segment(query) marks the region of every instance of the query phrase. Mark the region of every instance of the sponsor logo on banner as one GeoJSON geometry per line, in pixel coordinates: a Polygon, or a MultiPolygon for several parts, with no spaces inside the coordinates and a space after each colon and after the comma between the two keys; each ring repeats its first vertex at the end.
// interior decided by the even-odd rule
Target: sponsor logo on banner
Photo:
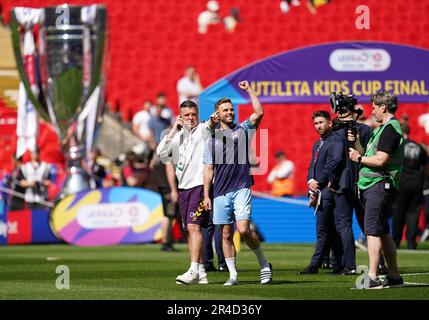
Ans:
{"type": "Polygon", "coordinates": [[[366,71],[370,72],[379,71],[379,72],[387,70],[390,66],[391,62],[391,58],[388,52],[383,49],[336,49],[330,54],[329,61],[330,65],[335,71],[342,72],[359,72],[366,71]]]}
{"type": "Polygon", "coordinates": [[[146,243],[160,240],[162,236],[161,223],[164,216],[161,194],[146,189],[125,187],[112,187],[85,191],[67,196],[57,204],[51,213],[51,224],[53,232],[66,242],[81,246],[91,246],[138,243],[146,243]]]}
{"type": "Polygon", "coordinates": [[[82,206],[78,211],[77,218],[78,223],[85,229],[96,229],[115,228],[132,227],[143,224],[148,220],[150,213],[149,209],[145,204],[134,202],[129,203],[116,203],[106,204],[88,205],[82,206]]]}

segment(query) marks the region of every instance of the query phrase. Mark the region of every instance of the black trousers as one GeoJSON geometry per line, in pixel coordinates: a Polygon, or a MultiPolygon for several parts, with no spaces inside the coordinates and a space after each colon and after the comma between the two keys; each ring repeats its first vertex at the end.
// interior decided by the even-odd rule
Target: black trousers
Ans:
{"type": "Polygon", "coordinates": [[[349,192],[344,192],[341,194],[334,193],[334,198],[335,204],[333,212],[334,216],[334,222],[336,230],[341,240],[342,249],[343,253],[341,264],[342,265],[350,270],[352,269],[356,269],[356,250],[354,241],[354,237],[352,228],[353,210],[353,195],[349,192]]]}
{"type": "Polygon", "coordinates": [[[213,265],[214,259],[213,245],[212,244],[214,238],[215,247],[216,253],[218,257],[218,267],[226,267],[226,263],[222,247],[222,231],[219,224],[215,226],[213,223],[212,214],[211,212],[209,221],[207,227],[202,227],[203,245],[203,257],[205,268],[209,267],[209,266],[213,265]]]}
{"type": "Polygon", "coordinates": [[[403,184],[396,198],[393,208],[393,213],[392,236],[398,249],[402,238],[404,225],[406,225],[406,233],[407,249],[416,249],[417,245],[416,238],[419,233],[418,225],[418,221],[423,202],[422,187],[421,185],[413,184],[409,185],[403,184]]]}
{"type": "Polygon", "coordinates": [[[322,199],[316,214],[316,238],[317,238],[315,251],[311,259],[310,265],[318,269],[322,264],[325,252],[331,247],[333,252],[335,262],[332,264],[340,265],[340,260],[342,255],[342,251],[340,241],[338,235],[335,230],[334,218],[333,211],[335,203],[332,194],[329,194],[329,191],[325,189],[322,193],[322,199]]]}

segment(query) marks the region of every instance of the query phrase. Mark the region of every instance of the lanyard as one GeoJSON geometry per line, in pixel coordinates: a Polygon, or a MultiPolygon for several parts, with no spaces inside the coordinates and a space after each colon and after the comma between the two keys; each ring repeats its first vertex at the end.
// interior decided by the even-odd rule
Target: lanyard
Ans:
{"type": "Polygon", "coordinates": [[[183,171],[184,169],[185,164],[190,162],[186,160],[187,157],[191,157],[192,155],[191,151],[194,144],[193,133],[196,129],[197,127],[188,132],[186,137],[183,141],[179,148],[179,158],[178,162],[177,167],[180,171],[183,171]]]}

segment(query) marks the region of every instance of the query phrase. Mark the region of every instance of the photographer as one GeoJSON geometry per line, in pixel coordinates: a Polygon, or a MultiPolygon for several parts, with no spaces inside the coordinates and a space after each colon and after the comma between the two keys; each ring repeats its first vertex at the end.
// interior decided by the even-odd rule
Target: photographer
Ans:
{"type": "Polygon", "coordinates": [[[20,180],[20,186],[25,188],[25,202],[27,203],[30,210],[44,210],[48,207],[41,203],[48,200],[48,188],[51,183],[51,165],[40,160],[39,155],[39,150],[31,151],[31,161],[21,166],[18,180],[20,180]]]}
{"type": "Polygon", "coordinates": [[[382,91],[371,96],[374,117],[380,126],[374,130],[363,155],[353,148],[349,149],[349,158],[360,165],[358,186],[362,193],[365,209],[364,223],[365,233],[368,239],[369,272],[364,282],[365,288],[398,287],[404,286],[403,280],[399,273],[396,254],[396,246],[390,235],[390,230],[388,222],[388,218],[392,211],[392,204],[399,188],[399,178],[404,157],[404,140],[401,125],[394,115],[398,107],[397,97],[386,91],[382,91]],[[378,270],[381,250],[383,252],[389,265],[389,273],[384,284],[378,276],[378,270]]]}
{"type": "MultiPolygon", "coordinates": [[[[344,97],[341,92],[335,96],[335,91],[331,97],[331,103],[332,111],[338,115],[334,120],[333,130],[334,130],[333,136],[342,141],[343,147],[341,151],[343,159],[342,165],[338,169],[339,178],[336,192],[345,196],[336,197],[336,220],[345,221],[341,217],[347,217],[347,226],[350,222],[351,229],[353,209],[355,210],[357,222],[364,235],[364,219],[365,211],[362,203],[359,197],[359,190],[357,186],[359,171],[359,165],[348,158],[348,148],[355,148],[359,153],[364,154],[366,146],[371,136],[372,128],[367,125],[355,121],[362,115],[363,110],[356,107],[357,101],[352,95],[344,97]]],[[[380,257],[379,273],[384,275],[389,274],[382,253],[380,257]]],[[[351,261],[351,250],[344,249],[344,260],[351,261]]],[[[355,257],[355,248],[353,251],[353,257],[355,257]]],[[[350,238],[347,238],[349,242],[350,245],[350,238]]],[[[340,221],[339,225],[343,225],[340,221]]]]}
{"type": "Polygon", "coordinates": [[[366,145],[369,140],[372,129],[368,126],[355,121],[362,113],[361,109],[356,108],[357,101],[353,95],[344,96],[341,92],[337,94],[334,92],[331,96],[330,102],[332,110],[337,116],[333,121],[333,137],[337,142],[333,151],[334,158],[340,159],[335,176],[330,179],[331,183],[331,189],[334,193],[335,208],[334,209],[334,217],[336,230],[340,237],[343,249],[342,263],[333,272],[345,275],[351,275],[356,274],[356,251],[352,227],[353,209],[355,209],[358,221],[363,231],[363,208],[357,196],[358,165],[352,162],[348,157],[348,148],[352,147],[364,152],[362,145],[366,145]]]}

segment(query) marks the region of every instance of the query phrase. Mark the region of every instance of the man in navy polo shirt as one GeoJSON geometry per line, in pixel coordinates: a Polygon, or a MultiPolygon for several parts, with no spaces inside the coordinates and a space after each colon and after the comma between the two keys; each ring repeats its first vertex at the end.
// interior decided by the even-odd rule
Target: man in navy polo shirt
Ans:
{"type": "Polygon", "coordinates": [[[256,233],[250,229],[251,203],[251,188],[253,181],[250,171],[249,156],[249,150],[251,134],[255,132],[263,116],[264,111],[260,102],[247,81],[242,81],[237,85],[249,94],[254,112],[248,119],[238,125],[234,123],[235,112],[231,100],[227,98],[222,98],[216,102],[215,107],[220,119],[220,130],[216,130],[215,136],[208,140],[204,152],[204,162],[205,166],[204,177],[204,203],[207,210],[212,209],[212,203],[210,197],[210,190],[214,176],[213,191],[213,223],[221,226],[222,230],[224,255],[230,274],[230,279],[223,285],[237,285],[236,252],[233,241],[234,227],[234,222],[236,222],[238,232],[245,238],[246,242],[256,255],[260,266],[260,278],[261,284],[270,284],[272,280],[272,266],[266,260],[256,233]]]}

